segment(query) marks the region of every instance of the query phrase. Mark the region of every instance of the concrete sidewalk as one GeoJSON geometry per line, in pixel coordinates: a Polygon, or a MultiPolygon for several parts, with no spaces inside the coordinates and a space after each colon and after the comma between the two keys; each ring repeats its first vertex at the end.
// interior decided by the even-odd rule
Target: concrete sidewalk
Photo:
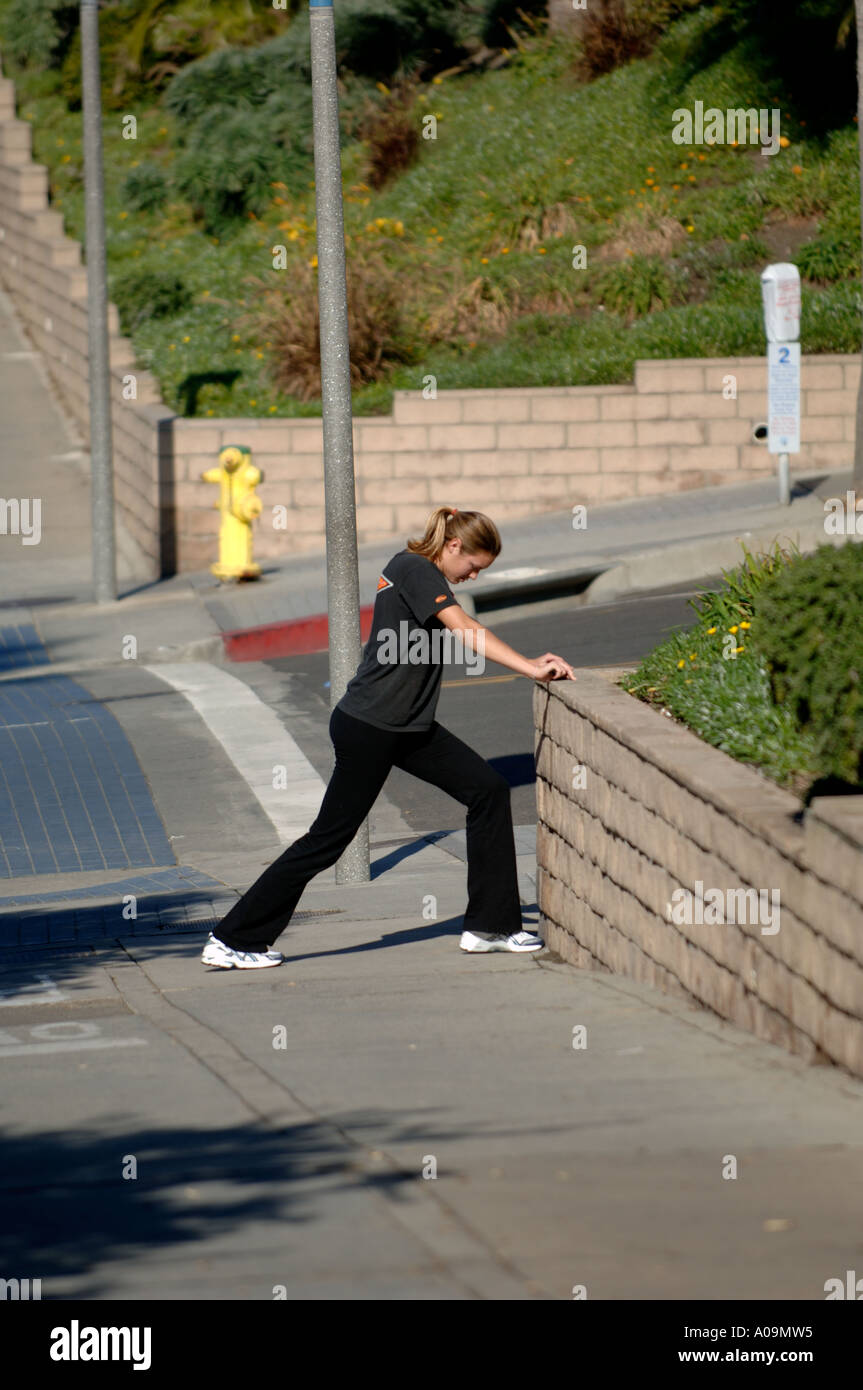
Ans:
{"type": "Polygon", "coordinates": [[[341,888],[315,882],[304,900],[315,916],[296,921],[282,942],[289,962],[276,970],[241,974],[203,971],[198,940],[140,937],[5,970],[1,1054],[8,1135],[0,1198],[0,1258],[4,1269],[43,1277],[43,1299],[271,1299],[280,1286],[293,1299],[570,1300],[579,1285],[590,1299],[822,1299],[825,1281],[855,1267],[859,1252],[852,1204],[863,1141],[863,1086],[830,1067],[814,1069],[696,1009],[618,977],[576,971],[552,958],[468,957],[457,950],[457,874],[407,858],[380,882],[341,888]],[[422,920],[427,894],[437,896],[437,919],[422,920]],[[586,1028],[586,1047],[573,1049],[575,1028],[586,1028]],[[736,1181],[725,1180],[730,1155],[738,1162],[736,1181]],[[130,1157],[136,1162],[135,1181],[122,1181],[130,1157]]]}

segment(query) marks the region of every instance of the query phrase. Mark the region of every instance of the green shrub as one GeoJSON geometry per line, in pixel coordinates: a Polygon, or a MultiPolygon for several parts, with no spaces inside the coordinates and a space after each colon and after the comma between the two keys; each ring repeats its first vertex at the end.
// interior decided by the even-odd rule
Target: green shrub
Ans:
{"type": "Polygon", "coordinates": [[[79,17],[79,5],[65,0],[12,0],[3,18],[2,30],[4,47],[14,62],[26,68],[46,69],[59,68],[78,25],[79,17]]]}
{"type": "Polygon", "coordinates": [[[303,33],[302,20],[297,19],[285,35],[250,49],[234,47],[224,48],[187,65],[173,77],[164,94],[164,105],[185,127],[191,125],[215,111],[264,106],[295,80],[306,85],[311,77],[308,20],[303,33]]]}
{"type": "Polygon", "coordinates": [[[513,31],[525,30],[524,16],[545,16],[548,12],[547,0],[488,0],[483,18],[481,36],[485,44],[491,47],[509,47],[512,43],[513,31]]]}
{"type": "Polygon", "coordinates": [[[831,229],[818,236],[798,250],[796,263],[802,277],[810,280],[831,283],[860,275],[861,265],[861,245],[859,236],[851,237],[839,229],[831,229]]]}
{"type": "Polygon", "coordinates": [[[174,315],[188,307],[192,300],[191,292],[179,275],[169,271],[139,265],[113,279],[111,283],[111,297],[117,306],[125,332],[132,333],[142,324],[150,320],[174,315]]]}
{"type": "Polygon", "coordinates": [[[438,71],[451,66],[460,58],[459,29],[463,18],[458,0],[341,0],[336,10],[335,35],[337,58],[340,67],[356,74],[384,80],[398,73],[411,73],[428,65],[438,71]]]}
{"type": "Polygon", "coordinates": [[[857,786],[863,783],[863,547],[853,541],[837,547],[826,544],[777,575],[758,597],[755,642],[769,670],[773,698],[778,705],[789,710],[803,731],[812,731],[822,776],[857,786]]]}
{"type": "Polygon", "coordinates": [[[731,625],[752,619],[758,596],[773,577],[785,570],[799,558],[799,549],[793,542],[788,548],[776,541],[771,551],[752,553],[744,543],[740,542],[744,557],[743,561],[730,571],[722,570],[724,584],[723,589],[702,591],[688,602],[708,627],[715,627],[726,632],[731,625]]]}
{"type": "Polygon", "coordinates": [[[818,774],[812,734],[799,726],[792,710],[773,701],[766,664],[753,638],[765,626],[759,602],[777,574],[783,574],[798,563],[798,551],[775,544],[773,550],[755,555],[744,546],[744,562],[724,574],[723,586],[717,591],[704,591],[689,602],[700,618],[694,627],[676,630],[647,655],[635,670],[620,681],[623,689],[673,716],[710,744],[740,760],[755,765],[780,784],[799,791],[818,774]]]}
{"type": "Polygon", "coordinates": [[[169,191],[169,182],[166,174],[161,166],[152,161],[146,161],[130,171],[122,185],[122,196],[125,203],[132,209],[145,212],[155,211],[164,205],[169,191]]]}
{"type": "Polygon", "coordinates": [[[191,129],[173,170],[175,183],[209,234],[221,235],[246,216],[260,213],[273,197],[273,183],[282,182],[292,191],[302,191],[314,177],[310,94],[293,85],[279,98],[260,108],[223,108],[198,121],[191,129]],[[287,104],[293,98],[293,111],[287,104]]]}
{"type": "Polygon", "coordinates": [[[670,306],[675,296],[672,279],[660,257],[633,256],[600,272],[593,283],[591,295],[593,302],[630,320],[649,313],[652,309],[662,309],[670,306]]]}

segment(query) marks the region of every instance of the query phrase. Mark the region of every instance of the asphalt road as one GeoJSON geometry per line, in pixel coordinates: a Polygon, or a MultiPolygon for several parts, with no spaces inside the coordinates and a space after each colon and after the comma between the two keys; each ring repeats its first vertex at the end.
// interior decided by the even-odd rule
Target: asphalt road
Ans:
{"type": "MultiPolygon", "coordinates": [[[[636,663],[676,627],[692,625],[696,617],[687,599],[698,590],[683,586],[596,606],[579,606],[572,598],[563,598],[478,618],[518,652],[533,658],[550,649],[577,667],[636,663]]],[[[532,706],[533,683],[489,661],[483,674],[469,675],[464,666],[449,665],[445,673],[436,718],[506,776],[512,787],[513,822],[518,826],[536,823],[532,706]]],[[[395,768],[387,780],[385,791],[413,829],[454,829],[464,825],[464,812],[455,800],[395,768]]],[[[321,739],[303,749],[325,778],[332,760],[326,732],[329,717],[328,658],[326,652],[274,660],[269,665],[291,675],[293,688],[302,691],[311,714],[319,710],[321,739]]]]}

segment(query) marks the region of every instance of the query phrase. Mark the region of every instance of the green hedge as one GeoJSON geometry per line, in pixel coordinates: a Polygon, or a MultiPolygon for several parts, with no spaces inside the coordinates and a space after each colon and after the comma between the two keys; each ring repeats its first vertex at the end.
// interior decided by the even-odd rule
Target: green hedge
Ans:
{"type": "Polygon", "coordinates": [[[825,544],[773,578],[759,596],[753,642],[767,664],[774,701],[791,711],[800,729],[812,733],[822,776],[857,786],[863,784],[863,545],[850,541],[838,548],[825,544]]]}

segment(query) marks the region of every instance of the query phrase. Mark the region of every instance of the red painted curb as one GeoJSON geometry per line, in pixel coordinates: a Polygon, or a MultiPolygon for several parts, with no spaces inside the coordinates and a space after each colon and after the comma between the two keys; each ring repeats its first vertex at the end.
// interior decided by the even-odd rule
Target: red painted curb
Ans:
{"type": "MultiPolygon", "coordinates": [[[[296,619],[249,628],[225,631],[221,634],[227,659],[233,662],[262,660],[291,655],[328,651],[328,615],[324,613],[296,619]]],[[[371,631],[373,604],[360,607],[360,623],[361,641],[365,643],[371,631]]]]}

